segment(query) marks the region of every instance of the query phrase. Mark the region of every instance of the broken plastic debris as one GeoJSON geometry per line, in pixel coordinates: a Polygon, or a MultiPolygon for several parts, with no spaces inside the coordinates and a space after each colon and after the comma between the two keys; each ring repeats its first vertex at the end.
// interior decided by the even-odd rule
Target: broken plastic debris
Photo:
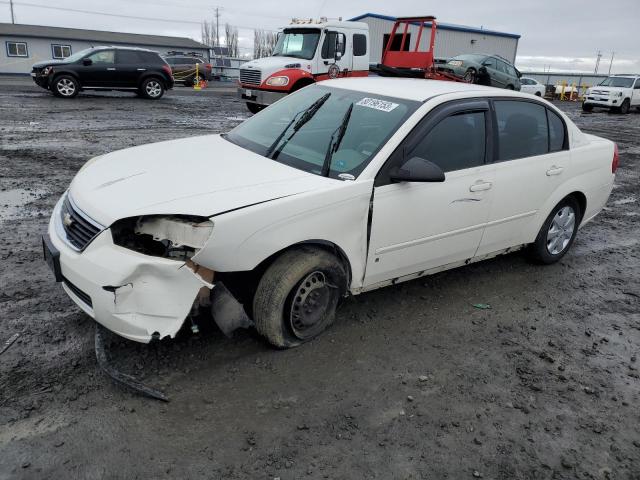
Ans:
{"type": "Polygon", "coordinates": [[[9,349],[10,346],[17,340],[20,335],[19,333],[15,333],[7,340],[4,343],[0,349],[0,354],[2,354],[9,349]]]}
{"type": "Polygon", "coordinates": [[[473,304],[473,307],[479,309],[491,309],[491,305],[489,304],[481,303],[477,303],[479,304],[473,304]]]}

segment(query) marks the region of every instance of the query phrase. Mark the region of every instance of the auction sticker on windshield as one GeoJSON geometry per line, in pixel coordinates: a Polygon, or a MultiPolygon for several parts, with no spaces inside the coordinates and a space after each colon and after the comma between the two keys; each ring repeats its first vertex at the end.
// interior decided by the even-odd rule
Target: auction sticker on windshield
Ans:
{"type": "Polygon", "coordinates": [[[383,100],[366,97],[356,103],[356,105],[383,111],[388,112],[392,111],[394,109],[399,106],[399,104],[383,100]]]}

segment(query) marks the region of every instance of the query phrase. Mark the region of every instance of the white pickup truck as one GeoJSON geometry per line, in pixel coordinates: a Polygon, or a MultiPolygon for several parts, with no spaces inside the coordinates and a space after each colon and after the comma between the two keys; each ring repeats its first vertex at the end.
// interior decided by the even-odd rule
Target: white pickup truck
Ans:
{"type": "Polygon", "coordinates": [[[608,77],[598,85],[587,89],[582,105],[582,109],[587,112],[592,111],[594,107],[599,107],[606,108],[612,111],[625,114],[629,112],[632,107],[640,109],[640,76],[617,75],[608,77]]]}
{"type": "Polygon", "coordinates": [[[130,148],[93,158],[80,170],[54,210],[43,242],[45,258],[69,297],[100,324],[126,338],[141,342],[175,336],[189,315],[211,315],[224,332],[252,325],[274,345],[289,348],[316,337],[332,323],[339,299],[525,248],[537,263],[556,263],[570,250],[579,228],[598,215],[610,195],[618,163],[617,147],[611,141],[581,132],[559,108],[533,95],[463,83],[372,77],[324,81],[300,90],[245,121],[227,134],[186,138],[130,148]],[[211,152],[207,157],[181,155],[195,150],[211,152]],[[179,170],[174,168],[176,157],[182,158],[179,170]]]}

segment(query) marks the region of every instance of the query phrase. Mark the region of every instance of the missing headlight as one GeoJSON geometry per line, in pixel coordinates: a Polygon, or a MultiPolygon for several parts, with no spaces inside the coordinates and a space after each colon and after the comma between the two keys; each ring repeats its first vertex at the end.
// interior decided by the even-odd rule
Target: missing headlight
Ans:
{"type": "Polygon", "coordinates": [[[191,258],[199,249],[203,247],[213,230],[213,223],[208,218],[195,216],[159,215],[154,215],[122,219],[113,224],[111,228],[112,237],[115,244],[143,254],[179,260],[185,260],[191,258]]]}

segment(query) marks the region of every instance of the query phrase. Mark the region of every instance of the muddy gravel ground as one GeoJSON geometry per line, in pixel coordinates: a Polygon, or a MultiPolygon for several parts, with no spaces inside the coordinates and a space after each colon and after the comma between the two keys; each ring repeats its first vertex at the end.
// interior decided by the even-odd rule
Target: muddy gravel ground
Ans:
{"type": "Polygon", "coordinates": [[[546,267],[531,265],[518,253],[345,300],[332,329],[316,341],[286,352],[273,349],[252,330],[227,340],[216,328],[203,321],[199,335],[186,328],[175,340],[148,347],[112,337],[108,349],[118,368],[168,392],[169,404],[143,398],[113,383],[95,364],[93,321],[66,298],[42,260],[40,237],[53,205],[86,159],[110,151],[153,141],[226,131],[248,115],[229,90],[211,89],[199,94],[179,88],[158,102],[144,101],[127,94],[82,95],[74,101],[59,100],[24,82],[19,85],[0,85],[0,344],[18,332],[19,339],[0,356],[0,478],[62,478],[361,479],[640,479],[640,208],[640,114],[581,113],[575,102],[561,105],[582,129],[617,141],[622,157],[616,185],[605,211],[581,231],[571,252],[558,264],[546,267]],[[489,304],[491,309],[473,308],[478,303],[489,304]]]}

